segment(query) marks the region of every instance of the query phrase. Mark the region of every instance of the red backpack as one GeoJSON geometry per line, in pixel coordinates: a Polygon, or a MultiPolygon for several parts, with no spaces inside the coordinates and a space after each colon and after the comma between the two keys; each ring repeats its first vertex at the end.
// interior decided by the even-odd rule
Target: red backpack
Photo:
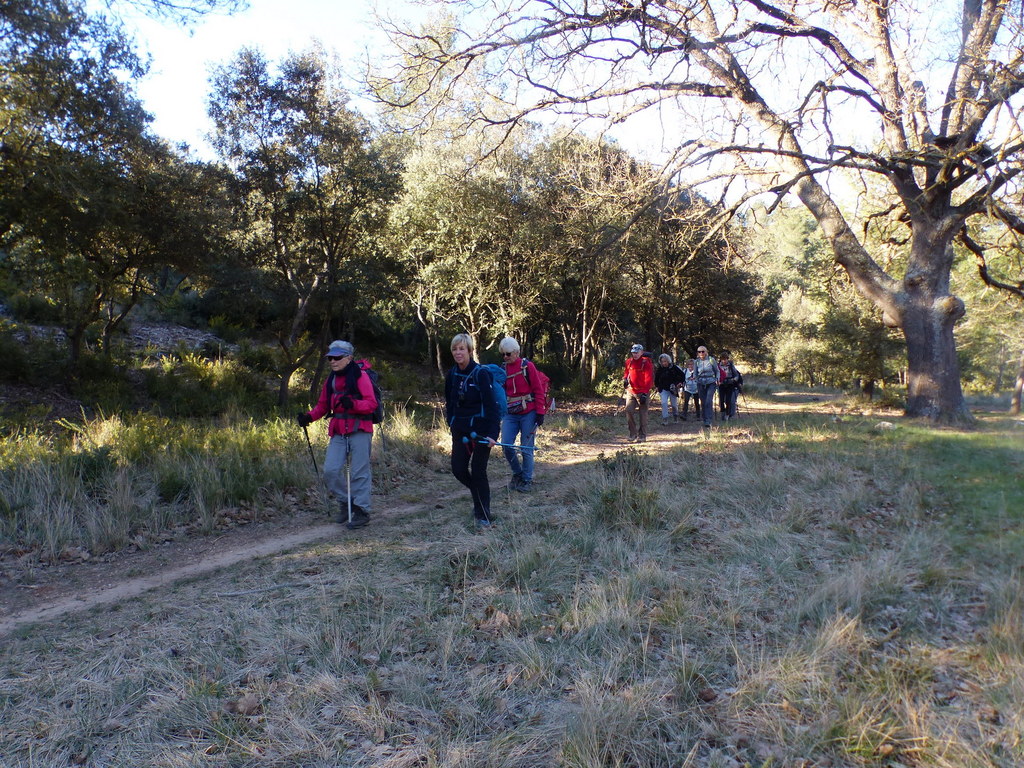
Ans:
{"type": "MultiPolygon", "coordinates": [[[[554,398],[549,394],[550,378],[538,368],[534,364],[534,369],[537,373],[541,391],[542,390],[546,413],[556,410],[556,404],[554,398]]],[[[528,370],[528,360],[523,357],[523,369],[528,385],[530,381],[528,370]]]]}

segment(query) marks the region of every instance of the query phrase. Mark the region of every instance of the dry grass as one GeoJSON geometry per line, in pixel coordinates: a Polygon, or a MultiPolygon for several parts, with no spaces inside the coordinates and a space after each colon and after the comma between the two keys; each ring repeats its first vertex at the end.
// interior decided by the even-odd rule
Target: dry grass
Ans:
{"type": "MultiPolygon", "coordinates": [[[[1008,561],[977,557],[988,545],[951,539],[956,485],[971,468],[921,460],[916,446],[943,436],[925,429],[878,437],[870,424],[791,416],[749,420],[705,439],[683,432],[638,451],[572,444],[573,437],[599,442],[622,425],[595,417],[586,430],[560,416],[547,424],[535,495],[494,493],[501,526],[483,536],[471,531],[462,490],[448,477],[441,432],[409,423],[396,427],[382,473],[392,498],[422,503],[421,509],[381,516],[363,533],[246,567],[109,610],[28,631],[6,641],[0,659],[0,766],[63,766],[486,766],[490,768],[551,766],[1015,766],[1024,761],[1024,626],[1018,550],[1001,540],[1008,561]],[[218,594],[296,583],[307,585],[223,598],[218,594]]],[[[124,495],[129,486],[144,507],[148,485],[126,476],[109,495],[129,516],[140,513],[124,495]]],[[[1023,438],[993,425],[995,443],[1023,438]]],[[[497,455],[491,465],[496,489],[505,467],[497,455]]]]}

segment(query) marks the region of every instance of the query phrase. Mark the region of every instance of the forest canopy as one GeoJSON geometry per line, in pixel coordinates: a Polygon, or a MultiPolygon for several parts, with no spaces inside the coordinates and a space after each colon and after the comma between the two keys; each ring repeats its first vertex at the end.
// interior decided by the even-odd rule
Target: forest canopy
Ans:
{"type": "MultiPolygon", "coordinates": [[[[276,376],[278,404],[286,404],[300,369],[314,367],[325,342],[340,335],[412,361],[444,367],[449,337],[470,332],[485,357],[505,334],[518,337],[527,353],[559,369],[557,380],[587,393],[618,376],[625,349],[634,341],[682,360],[701,344],[731,351],[745,365],[806,383],[860,388],[909,387],[908,413],[948,418],[962,412],[961,384],[1004,387],[1022,346],[1012,295],[1020,292],[1019,248],[997,230],[1015,230],[1016,148],[1010,129],[997,149],[986,119],[1016,95],[1013,58],[969,98],[989,105],[940,110],[941,131],[923,101],[911,115],[901,62],[899,94],[881,91],[880,64],[841,46],[828,18],[753,3],[724,28],[756,44],[741,56],[724,41],[699,44],[727,3],[690,16],[675,5],[603,3],[586,11],[569,3],[548,4],[532,29],[525,19],[483,31],[449,15],[417,30],[391,28],[396,68],[369,81],[387,109],[374,116],[357,111],[330,55],[310,49],[272,62],[256,49],[241,50],[213,71],[208,101],[217,159],[203,162],[158,137],[135,89],[146,68],[116,19],[117,5],[101,15],[74,1],[9,0],[1,4],[0,295],[13,320],[52,324],[62,329],[72,372],[89,356],[111,357],[134,318],[157,313],[266,347],[261,365],[276,376]],[[618,62],[582,102],[626,96],[633,54],[643,54],[651,80],[635,84],[635,110],[680,94],[763,106],[760,127],[743,118],[732,142],[683,136],[671,168],[640,156],[599,132],[532,121],[534,110],[581,100],[563,77],[575,66],[558,41],[582,34],[580,56],[613,50],[618,62]],[[774,114],[749,67],[783,57],[792,40],[823,50],[842,76],[774,114]],[[880,108],[885,149],[800,144],[794,114],[828,132],[843,113],[843,98],[867,100],[880,108]],[[749,190],[772,191],[777,200],[717,194],[678,169],[725,156],[744,157],[749,190]],[[882,176],[854,215],[827,195],[817,179],[827,171],[882,176]],[[996,327],[966,320],[952,332],[966,305],[998,309],[1007,322],[996,327]],[[499,90],[523,76],[541,103],[510,102],[499,90]],[[942,346],[923,353],[914,341],[926,328],[941,328],[942,346]],[[545,69],[536,57],[567,64],[564,73],[545,69]],[[794,195],[809,215],[792,211],[794,195]]],[[[986,5],[964,21],[964,38],[994,61],[1013,49],[1013,39],[975,40],[973,25],[1003,21],[986,5]]],[[[235,3],[142,4],[148,11],[190,17],[235,3]]],[[[895,9],[873,27],[878,35],[895,31],[895,9]]],[[[603,113],[594,109],[584,116],[592,128],[603,113]]]]}

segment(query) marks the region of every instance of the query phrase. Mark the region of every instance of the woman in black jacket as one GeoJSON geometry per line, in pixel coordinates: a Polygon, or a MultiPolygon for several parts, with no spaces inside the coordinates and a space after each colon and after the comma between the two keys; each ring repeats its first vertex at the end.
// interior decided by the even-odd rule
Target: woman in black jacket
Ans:
{"type": "Polygon", "coordinates": [[[473,512],[477,525],[482,528],[490,527],[493,519],[490,510],[490,495],[487,466],[491,449],[496,443],[500,428],[499,406],[493,390],[493,377],[487,369],[480,366],[473,360],[474,341],[470,335],[461,332],[452,339],[451,350],[455,364],[448,373],[445,384],[446,417],[452,436],[451,471],[455,478],[470,490],[473,501],[473,512]]]}
{"type": "Polygon", "coordinates": [[[669,424],[669,408],[671,408],[673,422],[678,420],[678,393],[680,385],[684,383],[684,373],[678,366],[674,365],[670,356],[664,353],[659,356],[659,364],[655,369],[654,380],[661,399],[662,426],[669,424]]]}

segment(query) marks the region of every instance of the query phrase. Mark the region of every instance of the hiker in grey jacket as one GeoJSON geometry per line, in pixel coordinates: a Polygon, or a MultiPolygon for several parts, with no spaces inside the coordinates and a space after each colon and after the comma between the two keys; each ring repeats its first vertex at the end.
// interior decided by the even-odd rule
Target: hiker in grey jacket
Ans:
{"type": "Polygon", "coordinates": [[[714,358],[709,356],[707,346],[699,346],[697,352],[697,356],[694,366],[694,374],[698,387],[698,395],[704,427],[709,428],[714,417],[715,407],[715,396],[720,376],[720,370],[717,362],[714,358]]]}

